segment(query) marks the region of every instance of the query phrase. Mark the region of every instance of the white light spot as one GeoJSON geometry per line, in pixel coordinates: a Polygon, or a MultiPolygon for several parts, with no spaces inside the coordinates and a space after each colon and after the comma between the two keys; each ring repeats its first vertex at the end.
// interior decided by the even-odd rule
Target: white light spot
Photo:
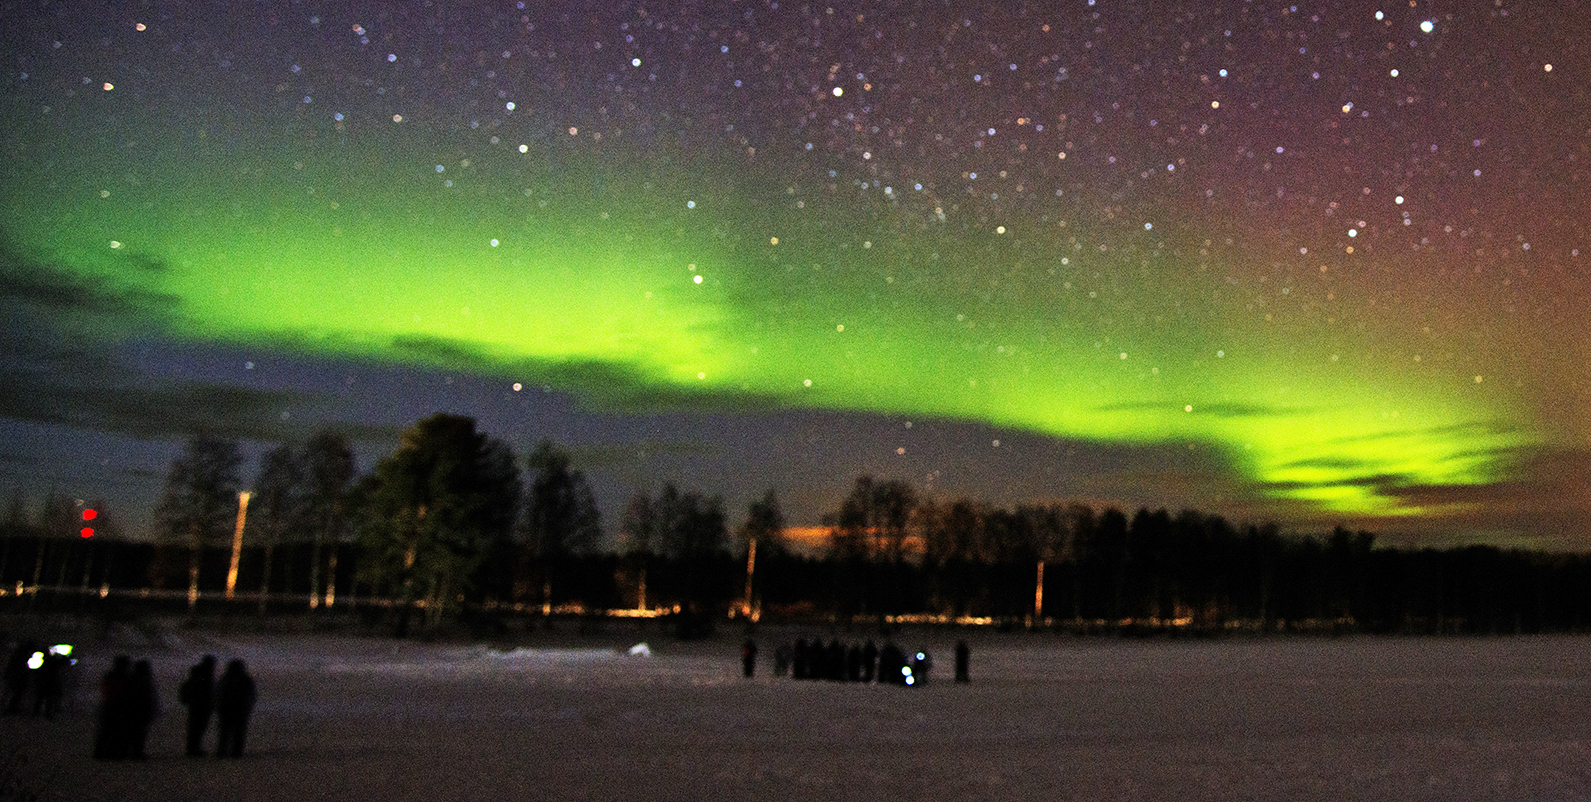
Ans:
{"type": "Polygon", "coordinates": [[[1002,235],[1006,233],[1006,229],[1003,225],[1001,226],[997,226],[996,233],[1002,235]]]}
{"type": "Polygon", "coordinates": [[[118,249],[122,247],[121,241],[111,240],[109,244],[112,249],[118,249]]]}
{"type": "Polygon", "coordinates": [[[1144,225],[1144,229],[1147,230],[1152,230],[1153,228],[1153,224],[1151,223],[1146,222],[1144,225]]]}
{"type": "Polygon", "coordinates": [[[1124,352],[1123,352],[1119,354],[1119,358],[1122,360],[1127,360],[1128,358],[1128,354],[1124,352]]]}
{"type": "Polygon", "coordinates": [[[387,57],[387,60],[389,63],[397,61],[397,55],[389,53],[387,57]]]}
{"type": "Polygon", "coordinates": [[[1551,72],[1553,69],[1553,65],[1549,63],[1544,65],[1544,72],[1551,72]]]}
{"type": "Polygon", "coordinates": [[[812,379],[805,379],[803,382],[803,386],[808,387],[812,386],[812,379]]]}
{"type": "Polygon", "coordinates": [[[1393,69],[1389,71],[1389,76],[1394,78],[1399,77],[1399,70],[1393,69]]]}
{"type": "Polygon", "coordinates": [[[518,151],[523,154],[528,152],[528,145],[524,144],[518,145],[518,151]]]}
{"type": "Polygon", "coordinates": [[[688,209],[694,209],[697,203],[693,200],[688,200],[686,204],[688,209]]]}
{"type": "Polygon", "coordinates": [[[705,372],[698,372],[697,376],[699,380],[704,380],[705,378],[705,372]]]}
{"type": "Polygon", "coordinates": [[[1403,196],[1399,195],[1394,198],[1394,202],[1399,205],[1403,204],[1405,200],[1403,196]]]}
{"type": "Polygon", "coordinates": [[[102,84],[102,89],[105,91],[111,91],[115,88],[113,83],[107,82],[102,84]]]}
{"type": "Polygon", "coordinates": [[[834,97],[839,97],[843,95],[843,88],[836,86],[831,90],[834,97]]]}
{"type": "Polygon", "coordinates": [[[1357,237],[1358,233],[1357,229],[1349,229],[1347,233],[1350,238],[1354,238],[1357,237]]]}
{"type": "Polygon", "coordinates": [[[498,239],[494,238],[490,240],[490,247],[496,247],[500,244],[498,239]]]}
{"type": "Polygon", "coordinates": [[[639,67],[641,64],[641,58],[632,58],[631,63],[631,67],[639,67]]]}
{"type": "Polygon", "coordinates": [[[996,448],[1000,447],[1001,443],[1000,439],[994,439],[992,442],[992,446],[996,448]]]}
{"type": "Polygon", "coordinates": [[[1189,413],[1193,412],[1193,407],[1190,403],[1190,405],[1185,405],[1184,410],[1189,413]]]}
{"type": "Polygon", "coordinates": [[[698,274],[693,277],[693,282],[699,285],[703,283],[703,276],[698,274]]]}
{"type": "Polygon", "coordinates": [[[516,106],[515,102],[510,101],[505,104],[505,108],[510,111],[515,110],[516,106]]]}
{"type": "Polygon", "coordinates": [[[836,324],[836,332],[844,332],[845,328],[844,324],[836,324]]]}
{"type": "Polygon", "coordinates": [[[523,385],[518,382],[512,383],[512,388],[514,392],[519,392],[523,389],[523,385]]]}
{"type": "Polygon", "coordinates": [[[1425,33],[1430,33],[1434,31],[1434,22],[1431,20],[1425,20],[1420,23],[1420,30],[1425,33]]]}

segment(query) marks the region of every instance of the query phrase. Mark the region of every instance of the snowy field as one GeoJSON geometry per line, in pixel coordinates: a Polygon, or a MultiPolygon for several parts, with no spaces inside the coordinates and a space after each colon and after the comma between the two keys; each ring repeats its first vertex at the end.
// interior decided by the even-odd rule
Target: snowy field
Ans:
{"type": "Polygon", "coordinates": [[[930,648],[938,663],[933,681],[919,690],[773,678],[768,658],[776,634],[764,631],[757,678],[739,677],[737,636],[685,644],[652,633],[649,658],[627,654],[627,635],[543,642],[518,650],[318,636],[207,636],[182,632],[84,649],[77,693],[57,720],[0,717],[0,741],[27,751],[26,777],[50,799],[71,800],[744,800],[1572,800],[1591,796],[1591,641],[1577,636],[1488,639],[1307,638],[1213,642],[1131,642],[988,634],[973,638],[973,684],[948,683],[952,635],[904,636],[901,646],[930,648]],[[189,664],[205,652],[247,660],[262,693],[244,760],[185,759],[175,689],[189,664]],[[149,761],[105,764],[89,759],[94,686],[116,649],[153,660],[165,710],[152,731],[149,761]]]}

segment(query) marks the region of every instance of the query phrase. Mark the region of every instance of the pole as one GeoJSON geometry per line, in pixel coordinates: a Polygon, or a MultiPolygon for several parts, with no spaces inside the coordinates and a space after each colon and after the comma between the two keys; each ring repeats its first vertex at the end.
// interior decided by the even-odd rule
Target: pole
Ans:
{"type": "Polygon", "coordinates": [[[749,541],[746,575],[745,595],[742,607],[743,616],[749,619],[752,617],[755,564],[757,539],[752,537],[749,541]]]}
{"type": "Polygon", "coordinates": [[[231,559],[226,584],[225,597],[229,600],[234,598],[238,575],[246,516],[246,511],[251,495],[250,491],[239,491],[238,496],[238,510],[232,545],[231,559]]]}
{"type": "Polygon", "coordinates": [[[1034,620],[1036,624],[1042,625],[1043,617],[1043,597],[1045,562],[1040,559],[1037,564],[1037,571],[1034,604],[1034,620]]]}

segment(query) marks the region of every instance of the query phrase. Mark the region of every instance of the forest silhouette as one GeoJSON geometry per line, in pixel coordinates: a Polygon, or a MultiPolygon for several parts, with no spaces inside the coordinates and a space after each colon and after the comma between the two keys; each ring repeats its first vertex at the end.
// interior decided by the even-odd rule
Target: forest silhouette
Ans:
{"type": "Polygon", "coordinates": [[[1319,535],[1283,533],[1275,524],[1234,523],[1216,514],[1037,502],[1006,508],[971,499],[927,498],[906,482],[861,476],[823,520],[824,542],[814,550],[790,542],[774,490],[751,504],[735,525],[720,497],[671,485],[631,497],[607,549],[591,486],[563,449],[544,441],[523,459],[464,416],[434,415],[406,430],[397,449],[358,476],[347,439],[329,432],[266,453],[245,495],[240,451],[234,442],[199,435],[173,462],[158,507],[154,540],[119,537],[113,511],[98,510],[98,535],[79,537],[82,503],[51,495],[33,516],[16,496],[0,524],[0,604],[20,608],[128,615],[157,610],[346,613],[398,634],[456,626],[489,630],[563,616],[667,615],[682,635],[702,634],[729,620],[845,623],[959,622],[1104,634],[1321,632],[1524,633],[1582,631],[1591,620],[1591,555],[1472,546],[1410,549],[1378,545],[1374,533],[1339,528],[1319,535]]]}

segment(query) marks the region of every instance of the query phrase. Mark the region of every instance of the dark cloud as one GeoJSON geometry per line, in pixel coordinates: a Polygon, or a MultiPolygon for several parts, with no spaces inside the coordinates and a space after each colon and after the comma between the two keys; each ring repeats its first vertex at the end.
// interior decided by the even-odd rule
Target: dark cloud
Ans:
{"type": "MultiPolygon", "coordinates": [[[[118,283],[100,278],[88,278],[62,268],[29,258],[4,238],[0,238],[0,308],[18,316],[42,315],[57,319],[64,315],[91,319],[102,325],[122,324],[173,313],[181,303],[176,296],[118,283]]],[[[127,263],[140,273],[165,271],[164,265],[148,257],[128,256],[127,263]]]]}
{"type": "Polygon", "coordinates": [[[313,400],[301,394],[192,382],[169,383],[130,373],[118,380],[109,380],[102,374],[65,377],[34,372],[0,371],[0,416],[31,422],[55,424],[123,433],[142,438],[184,437],[199,432],[251,439],[278,439],[283,431],[283,413],[313,400]]]}
{"type": "Polygon", "coordinates": [[[466,341],[454,339],[417,335],[399,335],[391,339],[391,347],[398,357],[411,361],[422,361],[441,367],[484,370],[490,369],[494,363],[481,349],[466,341]]]}

